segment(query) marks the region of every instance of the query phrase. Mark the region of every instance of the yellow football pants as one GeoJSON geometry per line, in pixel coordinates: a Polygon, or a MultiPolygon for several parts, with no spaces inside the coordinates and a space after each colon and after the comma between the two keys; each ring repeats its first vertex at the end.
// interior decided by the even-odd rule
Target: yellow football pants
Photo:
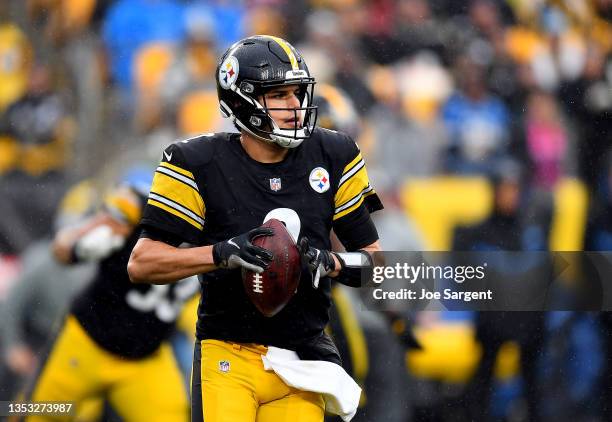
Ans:
{"type": "Polygon", "coordinates": [[[213,340],[196,341],[192,379],[192,422],[322,422],[324,417],[324,401],[320,394],[296,389],[288,386],[273,372],[264,370],[261,356],[266,354],[268,348],[258,345],[245,345],[213,340]]]}
{"type": "MultiPolygon", "coordinates": [[[[169,345],[164,344],[150,356],[136,360],[128,360],[107,352],[94,343],[74,317],[70,315],[66,321],[28,397],[28,401],[67,401],[74,402],[78,413],[79,403],[86,399],[96,397],[105,397],[122,419],[127,422],[184,422],[189,420],[189,406],[182,376],[169,345]]],[[[70,421],[73,417],[30,416],[24,420],[28,422],[53,421],[70,421]]]]}

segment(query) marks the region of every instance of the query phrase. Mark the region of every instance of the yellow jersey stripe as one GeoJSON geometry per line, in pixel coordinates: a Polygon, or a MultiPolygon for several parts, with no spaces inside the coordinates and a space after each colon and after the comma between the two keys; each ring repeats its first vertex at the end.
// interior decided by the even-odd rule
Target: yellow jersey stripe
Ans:
{"type": "Polygon", "coordinates": [[[197,221],[194,220],[188,216],[169,206],[165,204],[154,199],[150,198],[148,201],[149,205],[155,206],[168,212],[180,218],[195,227],[199,230],[203,230],[203,224],[201,224],[197,221]]]}
{"type": "Polygon", "coordinates": [[[164,197],[185,208],[199,218],[204,220],[205,214],[205,206],[201,194],[191,185],[184,180],[180,180],[163,172],[156,172],[154,176],[151,192],[164,197]]]}
{"type": "Polygon", "coordinates": [[[194,180],[194,176],[193,175],[190,171],[186,170],[183,169],[177,166],[171,164],[167,162],[161,162],[159,166],[164,167],[179,173],[193,180],[194,180]]]}
{"type": "Polygon", "coordinates": [[[363,160],[362,154],[360,153],[358,153],[358,154],[350,163],[346,165],[342,173],[344,175],[348,173],[354,166],[362,160],[363,160]]]}
{"type": "Polygon", "coordinates": [[[369,186],[369,181],[366,168],[363,165],[356,173],[352,174],[350,178],[344,180],[335,195],[335,207],[338,207],[346,203],[359,194],[366,188],[369,186]]]}
{"type": "Polygon", "coordinates": [[[196,214],[189,209],[174,201],[168,198],[158,194],[154,192],[150,192],[149,199],[153,199],[166,205],[178,211],[203,225],[205,219],[196,214]]]}
{"type": "Polygon", "coordinates": [[[292,70],[299,70],[297,59],[291,48],[288,43],[282,39],[277,37],[272,36],[268,36],[272,39],[284,50],[288,57],[292,67],[292,70]]]}
{"type": "Polygon", "coordinates": [[[362,204],[364,200],[363,196],[360,196],[358,201],[354,204],[348,208],[343,210],[344,211],[339,212],[332,217],[334,221],[350,213],[356,209],[362,204]]]}
{"type": "Polygon", "coordinates": [[[353,205],[353,204],[359,200],[363,197],[367,196],[366,194],[371,192],[374,189],[369,185],[348,201],[341,205],[335,208],[335,213],[338,213],[353,205]]]}
{"type": "Polygon", "coordinates": [[[156,170],[156,172],[165,174],[186,184],[190,186],[197,191],[199,191],[199,189],[197,185],[194,180],[187,177],[173,170],[169,169],[165,167],[159,166],[156,170]]]}
{"type": "Polygon", "coordinates": [[[361,160],[355,164],[351,169],[342,176],[339,183],[339,187],[341,187],[344,183],[350,179],[358,172],[362,169],[365,170],[365,161],[361,160]]]}

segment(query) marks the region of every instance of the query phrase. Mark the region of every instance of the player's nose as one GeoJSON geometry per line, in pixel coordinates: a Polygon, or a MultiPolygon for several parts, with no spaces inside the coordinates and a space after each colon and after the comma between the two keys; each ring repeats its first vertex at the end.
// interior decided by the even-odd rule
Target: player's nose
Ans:
{"type": "Polygon", "coordinates": [[[294,94],[293,94],[289,97],[288,102],[288,108],[293,108],[293,109],[301,107],[300,106],[300,102],[298,97],[294,94]]]}

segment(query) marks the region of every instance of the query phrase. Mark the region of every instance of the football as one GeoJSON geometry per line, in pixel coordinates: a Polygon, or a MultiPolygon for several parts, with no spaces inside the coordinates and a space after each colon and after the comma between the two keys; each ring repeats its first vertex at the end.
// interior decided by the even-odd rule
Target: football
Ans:
{"type": "Polygon", "coordinates": [[[299,283],[301,271],[300,255],[295,241],[282,222],[276,219],[270,219],[262,226],[272,228],[275,233],[271,236],[262,236],[253,240],[253,244],[269,250],[274,256],[267,270],[260,274],[246,270],[242,271],[243,284],[247,295],[258,310],[267,317],[271,317],[278,313],[289,301],[295,293],[299,283]]]}

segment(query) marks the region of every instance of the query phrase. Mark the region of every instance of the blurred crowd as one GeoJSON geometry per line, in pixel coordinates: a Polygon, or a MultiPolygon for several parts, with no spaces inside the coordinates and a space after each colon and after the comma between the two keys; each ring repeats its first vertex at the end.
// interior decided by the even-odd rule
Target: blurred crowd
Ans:
{"type": "MultiPolygon", "coordinates": [[[[154,168],[166,144],[201,133],[235,130],[219,113],[215,81],[217,58],[233,41],[253,33],[285,37],[302,52],[317,83],[320,125],[348,132],[358,143],[368,163],[371,180],[387,207],[376,220],[384,250],[612,250],[612,0],[28,0],[5,0],[0,3],[0,313],[7,324],[24,326],[0,331],[5,369],[0,368],[0,396],[4,401],[35,365],[36,353],[9,353],[17,346],[39,351],[51,333],[50,315],[59,311],[78,286],[70,280],[86,280],[87,267],[75,275],[52,271],[47,246],[54,231],[96,207],[105,191],[136,166],[154,168]],[[54,284],[54,296],[22,298],[33,291],[13,292],[30,279],[54,284]],[[17,316],[12,296],[21,294],[23,318],[17,316]],[[43,317],[34,315],[42,302],[51,309],[43,317]]],[[[426,312],[414,316],[415,332],[424,348],[387,365],[403,365],[411,375],[404,402],[400,394],[394,415],[361,420],[537,420],[535,414],[563,420],[612,420],[610,374],[611,324],[605,314],[557,313],[517,321],[512,315],[426,312]],[[517,346],[532,365],[518,365],[517,346]],[[487,344],[500,354],[490,357],[487,344]]],[[[372,389],[384,390],[382,374],[372,389]]],[[[386,329],[369,321],[376,333],[386,329]]]]}

